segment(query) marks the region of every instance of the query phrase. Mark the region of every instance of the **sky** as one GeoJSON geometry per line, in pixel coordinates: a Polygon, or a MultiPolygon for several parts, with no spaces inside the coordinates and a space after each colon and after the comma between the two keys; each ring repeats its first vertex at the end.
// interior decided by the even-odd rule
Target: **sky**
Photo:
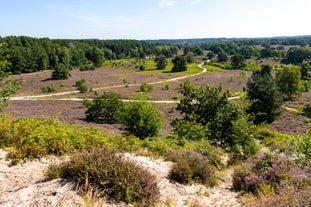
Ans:
{"type": "Polygon", "coordinates": [[[311,35],[311,0],[0,0],[0,36],[3,37],[12,35],[17,36],[43,37],[69,39],[136,39],[140,40],[151,39],[174,39],[197,38],[214,38],[225,37],[229,38],[252,37],[269,37],[284,36],[311,35]]]}

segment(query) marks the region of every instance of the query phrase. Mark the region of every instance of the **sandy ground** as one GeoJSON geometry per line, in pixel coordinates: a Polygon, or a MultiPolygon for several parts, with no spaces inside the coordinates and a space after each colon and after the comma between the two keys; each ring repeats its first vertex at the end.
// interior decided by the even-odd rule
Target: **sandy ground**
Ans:
{"type": "MultiPolygon", "coordinates": [[[[38,160],[24,162],[14,166],[10,166],[10,161],[7,157],[7,152],[0,149],[0,207],[28,207],[47,206],[51,207],[58,206],[86,206],[91,203],[91,206],[126,206],[123,204],[109,204],[103,200],[96,203],[92,201],[87,201],[78,195],[75,191],[75,185],[62,179],[58,179],[46,182],[44,174],[50,162],[58,162],[60,158],[50,157],[38,160]]],[[[228,170],[224,172],[224,177],[218,186],[212,188],[208,188],[203,185],[196,185],[186,186],[170,182],[167,178],[168,172],[173,163],[164,161],[160,159],[154,159],[142,156],[136,156],[132,154],[126,153],[126,157],[137,162],[143,167],[155,174],[158,178],[158,184],[161,196],[158,207],[171,206],[213,206],[218,207],[241,206],[238,201],[238,193],[232,190],[232,179],[231,181],[232,170],[228,170]]]]}

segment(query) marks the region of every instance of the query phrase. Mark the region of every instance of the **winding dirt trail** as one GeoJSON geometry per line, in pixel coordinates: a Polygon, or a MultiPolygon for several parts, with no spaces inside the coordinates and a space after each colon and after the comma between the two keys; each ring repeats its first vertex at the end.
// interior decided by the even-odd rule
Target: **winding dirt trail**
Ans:
{"type": "MultiPolygon", "coordinates": [[[[73,90],[75,91],[70,91],[58,93],[44,94],[42,95],[26,96],[11,97],[10,100],[14,101],[25,100],[39,100],[43,98],[54,97],[66,95],[68,95],[80,93],[78,90],[73,90]]],[[[168,82],[172,82],[177,81],[191,77],[197,76],[202,74],[206,72],[207,71],[206,68],[203,67],[204,63],[204,62],[201,63],[197,66],[203,70],[199,73],[174,78],[152,82],[146,83],[152,85],[162,84],[168,82]]],[[[96,88],[92,89],[95,91],[105,89],[119,88],[124,87],[124,84],[122,85],[108,86],[96,88]]],[[[60,99],[54,98],[51,100],[63,100],[82,101],[83,99],[72,98],[66,99],[60,99]]],[[[141,84],[128,84],[128,87],[138,86],[141,84]]],[[[159,101],[158,102],[166,103],[169,101],[159,101]]],[[[129,100],[123,100],[126,101],[131,101],[129,100]]],[[[176,103],[176,100],[175,102],[172,103],[176,103]]],[[[45,99],[48,100],[50,99],[45,99]]],[[[152,101],[155,102],[157,101],[152,101]]]]}

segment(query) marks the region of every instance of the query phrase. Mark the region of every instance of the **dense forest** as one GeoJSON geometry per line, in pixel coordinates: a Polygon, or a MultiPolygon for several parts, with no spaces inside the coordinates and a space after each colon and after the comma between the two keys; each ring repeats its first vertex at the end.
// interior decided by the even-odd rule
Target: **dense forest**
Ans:
{"type": "MultiPolygon", "coordinates": [[[[251,58],[261,59],[268,58],[272,58],[282,61],[282,63],[299,65],[311,59],[311,51],[310,47],[311,41],[311,37],[274,38],[248,39],[198,39],[184,40],[183,42],[170,40],[156,41],[120,40],[98,40],[94,39],[82,40],[51,39],[45,38],[34,38],[21,36],[0,37],[0,56],[5,59],[9,63],[3,70],[12,74],[17,74],[34,72],[49,69],[55,69],[62,67],[70,69],[75,68],[95,68],[99,67],[107,60],[111,60],[127,58],[134,58],[143,59],[151,55],[169,58],[176,55],[180,52],[188,58],[206,55],[202,52],[207,50],[206,58],[215,60],[215,62],[228,62],[232,56],[235,56],[237,64],[233,63],[233,68],[243,68],[243,64],[238,63],[251,58]]],[[[229,69],[228,65],[223,67],[229,69]]]]}

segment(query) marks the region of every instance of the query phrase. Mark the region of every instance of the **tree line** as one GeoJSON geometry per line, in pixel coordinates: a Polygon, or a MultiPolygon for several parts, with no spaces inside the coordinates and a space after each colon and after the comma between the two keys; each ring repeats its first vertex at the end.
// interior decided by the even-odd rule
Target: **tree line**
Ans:
{"type": "Polygon", "coordinates": [[[34,72],[49,69],[55,69],[60,65],[68,67],[66,68],[89,66],[100,67],[105,60],[111,60],[125,58],[145,58],[146,56],[157,52],[155,46],[143,41],[133,40],[66,40],[42,38],[34,38],[22,36],[10,36],[8,37],[0,38],[0,56],[5,58],[5,60],[9,63],[4,70],[12,74],[17,74],[34,72]]]}

